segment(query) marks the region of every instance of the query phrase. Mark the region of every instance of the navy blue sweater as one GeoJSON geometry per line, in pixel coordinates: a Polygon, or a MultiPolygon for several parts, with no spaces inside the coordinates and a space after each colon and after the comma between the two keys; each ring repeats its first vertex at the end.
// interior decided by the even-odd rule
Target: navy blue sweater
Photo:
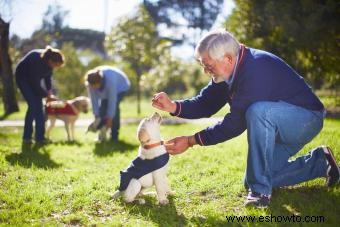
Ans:
{"type": "Polygon", "coordinates": [[[161,168],[167,164],[169,160],[169,155],[170,154],[166,153],[164,154],[159,156],[155,158],[150,160],[146,159],[142,159],[138,157],[132,161],[132,162],[128,168],[120,172],[120,184],[118,190],[121,191],[125,191],[128,186],[132,178],[138,179],[145,175],[154,171],[161,168]]]}
{"type": "Polygon", "coordinates": [[[242,44],[239,61],[231,87],[226,82],[216,83],[212,81],[205,87],[201,90],[200,94],[195,97],[189,99],[176,101],[177,108],[175,113],[171,115],[189,119],[195,119],[209,117],[214,114],[219,110],[228,102],[230,106],[230,113],[227,114],[222,121],[195,134],[196,142],[201,145],[211,145],[219,143],[240,135],[246,128],[245,112],[250,105],[259,101],[282,101],[311,110],[319,111],[323,110],[324,106],[312,91],[300,75],[281,59],[273,54],[260,50],[244,47],[242,44]]]}
{"type": "Polygon", "coordinates": [[[35,49],[26,54],[21,60],[18,64],[15,72],[17,84],[23,83],[27,83],[32,89],[35,95],[39,97],[47,97],[47,91],[41,87],[41,80],[44,79],[45,81],[46,89],[49,90],[51,89],[51,83],[52,69],[40,56],[43,50],[44,49],[35,49]]]}

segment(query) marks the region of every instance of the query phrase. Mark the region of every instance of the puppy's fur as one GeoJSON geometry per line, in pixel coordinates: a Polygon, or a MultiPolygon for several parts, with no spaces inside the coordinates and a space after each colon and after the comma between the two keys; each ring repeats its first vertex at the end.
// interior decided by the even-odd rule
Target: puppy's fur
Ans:
{"type": "Polygon", "coordinates": [[[107,140],[107,134],[109,130],[108,130],[109,128],[104,124],[100,127],[98,126],[102,123],[101,121],[103,120],[99,119],[97,119],[91,123],[88,127],[86,133],[89,132],[95,132],[99,131],[98,134],[98,142],[108,141],[107,140]]]}
{"type": "MultiPolygon", "coordinates": [[[[151,186],[155,185],[158,200],[160,204],[168,204],[169,201],[166,196],[172,192],[168,183],[167,175],[168,163],[161,168],[154,171],[145,175],[138,179],[133,178],[128,185],[127,189],[123,191],[116,191],[112,198],[114,199],[122,195],[125,202],[133,202],[136,198],[142,194],[142,190],[151,186]]],[[[153,159],[166,153],[167,153],[164,145],[162,144],[149,149],[145,149],[144,146],[147,145],[156,144],[162,141],[160,133],[160,125],[162,118],[158,113],[154,113],[150,118],[146,118],[141,121],[138,127],[137,132],[137,136],[140,142],[139,150],[138,155],[142,160],[149,159],[153,159]]],[[[138,199],[139,203],[144,203],[144,199],[138,199]]]]}
{"type": "Polygon", "coordinates": [[[61,114],[57,113],[55,114],[51,114],[47,113],[47,118],[50,122],[49,126],[47,128],[46,133],[46,137],[49,138],[50,130],[54,127],[56,119],[58,119],[64,121],[65,127],[67,133],[67,137],[68,141],[74,141],[75,138],[74,133],[74,128],[76,120],[80,117],[79,116],[80,112],[86,113],[88,112],[89,104],[89,100],[86,96],[80,96],[73,99],[65,101],[55,101],[47,102],[46,105],[48,107],[55,108],[59,108],[65,106],[66,104],[70,104],[75,113],[76,114],[61,114]]]}

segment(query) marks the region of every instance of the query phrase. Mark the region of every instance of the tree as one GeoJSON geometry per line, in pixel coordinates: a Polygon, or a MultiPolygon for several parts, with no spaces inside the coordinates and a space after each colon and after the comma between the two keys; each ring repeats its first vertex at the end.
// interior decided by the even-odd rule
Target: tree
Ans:
{"type": "Polygon", "coordinates": [[[143,87],[149,95],[153,94],[156,92],[163,91],[174,96],[180,94],[182,97],[185,92],[188,96],[195,95],[199,91],[206,85],[209,80],[209,76],[205,76],[201,68],[198,64],[194,63],[184,63],[183,60],[173,57],[169,49],[168,49],[157,59],[154,60],[158,63],[143,77],[141,82],[143,87]]]}
{"type": "Polygon", "coordinates": [[[61,37],[61,32],[62,30],[65,26],[65,19],[67,16],[69,12],[68,11],[63,9],[58,3],[53,4],[49,5],[47,10],[44,14],[42,24],[41,31],[43,31],[48,34],[52,36],[53,40],[51,41],[55,42],[57,47],[61,47],[62,45],[60,41],[61,37]]]}
{"type": "Polygon", "coordinates": [[[227,20],[225,25],[240,41],[258,48],[262,48],[275,53],[283,58],[309,80],[315,88],[319,88],[327,83],[334,88],[340,86],[340,72],[339,41],[340,27],[337,25],[340,20],[340,2],[336,0],[320,1],[311,0],[283,1],[245,0],[235,0],[235,8],[232,14],[227,20]]]}
{"type": "Polygon", "coordinates": [[[66,56],[66,66],[56,69],[54,73],[53,79],[55,82],[55,88],[57,91],[59,99],[70,99],[80,95],[84,95],[86,94],[84,82],[83,78],[86,71],[85,67],[79,59],[77,52],[72,43],[65,43],[61,49],[62,53],[66,56]]]}
{"type": "Polygon", "coordinates": [[[161,39],[157,36],[156,28],[149,15],[143,6],[140,6],[136,14],[130,17],[120,19],[106,38],[105,46],[109,55],[130,65],[136,76],[137,111],[139,115],[140,113],[141,85],[141,79],[143,75],[147,73],[153,65],[155,59],[158,59],[165,49],[169,47],[169,43],[161,39]]]}
{"type": "Polygon", "coordinates": [[[171,40],[176,44],[182,44],[186,40],[191,40],[191,44],[194,45],[199,37],[201,37],[202,31],[210,29],[214,24],[219,13],[223,6],[223,0],[160,0],[156,1],[152,0],[144,0],[143,3],[152,18],[154,23],[158,26],[160,32],[163,31],[175,31],[165,37],[171,40]]]}
{"type": "Polygon", "coordinates": [[[12,68],[12,62],[9,53],[9,28],[10,24],[5,22],[0,16],[0,77],[2,82],[3,88],[3,95],[4,109],[5,111],[4,116],[8,115],[19,110],[15,94],[15,90],[13,73],[12,68]]]}

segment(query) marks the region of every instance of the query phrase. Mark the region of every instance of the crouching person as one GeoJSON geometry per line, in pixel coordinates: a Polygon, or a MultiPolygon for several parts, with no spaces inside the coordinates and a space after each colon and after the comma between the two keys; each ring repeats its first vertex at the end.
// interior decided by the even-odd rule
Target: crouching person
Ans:
{"type": "Polygon", "coordinates": [[[88,89],[88,92],[91,100],[93,113],[96,120],[90,125],[89,130],[93,131],[100,130],[98,138],[99,141],[102,141],[106,139],[105,133],[107,129],[111,129],[111,141],[118,141],[118,137],[120,125],[120,112],[119,105],[123,98],[123,97],[130,88],[130,82],[128,78],[125,73],[113,67],[107,66],[100,66],[88,71],[85,75],[85,83],[88,89]]]}
{"type": "Polygon", "coordinates": [[[245,185],[249,192],[245,202],[246,206],[265,207],[269,205],[273,188],[293,185],[320,177],[326,177],[326,186],[332,186],[340,182],[340,170],[332,152],[327,146],[321,146],[314,149],[306,155],[301,155],[293,160],[289,158],[295,155],[320,132],[323,126],[324,114],[324,106],[308,85],[298,73],[281,59],[273,54],[242,45],[228,32],[224,30],[217,30],[209,33],[201,39],[196,48],[195,54],[198,61],[211,79],[208,85],[202,89],[198,96],[187,99],[174,101],[164,92],[155,94],[152,101],[153,106],[174,116],[190,119],[196,119],[211,116],[221,109],[227,102],[230,106],[230,112],[226,114],[223,120],[201,131],[189,136],[178,136],[165,143],[167,151],[173,155],[182,153],[196,144],[203,146],[214,145],[231,139],[239,135],[247,129],[248,139],[248,155],[245,181],[245,185]]]}

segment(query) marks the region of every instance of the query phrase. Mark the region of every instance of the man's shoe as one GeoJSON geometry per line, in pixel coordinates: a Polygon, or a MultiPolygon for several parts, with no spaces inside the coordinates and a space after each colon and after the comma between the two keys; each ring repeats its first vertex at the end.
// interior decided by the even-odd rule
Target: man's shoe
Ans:
{"type": "Polygon", "coordinates": [[[252,192],[250,191],[246,199],[245,206],[251,206],[259,208],[265,208],[269,206],[270,202],[270,195],[261,194],[256,192],[252,192]]]}
{"type": "Polygon", "coordinates": [[[323,150],[328,163],[327,175],[327,179],[326,183],[328,187],[331,187],[340,182],[340,169],[337,163],[332,151],[329,147],[325,146],[321,146],[323,150]]]}

